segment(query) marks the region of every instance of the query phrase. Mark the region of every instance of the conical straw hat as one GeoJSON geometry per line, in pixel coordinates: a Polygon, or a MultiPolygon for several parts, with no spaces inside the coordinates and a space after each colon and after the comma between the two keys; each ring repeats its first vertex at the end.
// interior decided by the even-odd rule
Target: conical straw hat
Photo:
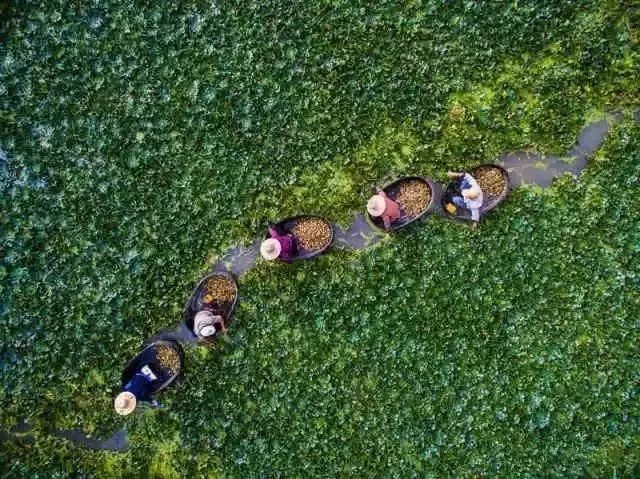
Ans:
{"type": "Polygon", "coordinates": [[[278,258],[281,252],[281,246],[279,241],[274,238],[263,241],[260,248],[260,252],[263,258],[270,261],[278,258]]]}
{"type": "Polygon", "coordinates": [[[386,203],[384,198],[380,195],[376,194],[369,199],[367,205],[367,210],[370,215],[374,217],[378,217],[382,215],[386,208],[386,203]]]}
{"type": "Polygon", "coordinates": [[[114,407],[116,412],[120,415],[127,415],[134,411],[136,407],[137,403],[136,397],[133,393],[126,391],[122,391],[116,398],[114,402],[114,407]]]}

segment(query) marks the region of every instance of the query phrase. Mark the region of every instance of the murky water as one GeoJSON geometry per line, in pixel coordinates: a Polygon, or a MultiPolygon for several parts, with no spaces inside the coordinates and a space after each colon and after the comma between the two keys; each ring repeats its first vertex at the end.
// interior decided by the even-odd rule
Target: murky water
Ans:
{"type": "Polygon", "coordinates": [[[359,250],[364,249],[380,241],[383,235],[380,231],[369,223],[364,214],[360,213],[355,216],[353,221],[347,229],[342,229],[339,225],[334,225],[335,235],[333,247],[341,249],[352,249],[359,250]]]}
{"type": "Polygon", "coordinates": [[[126,431],[123,429],[116,432],[109,438],[105,440],[101,440],[89,437],[80,429],[75,429],[71,430],[58,430],[54,431],[54,435],[64,438],[71,441],[84,448],[95,450],[102,450],[118,452],[123,452],[127,450],[129,446],[126,435],[126,431]]]}
{"type": "MultiPolygon", "coordinates": [[[[543,187],[549,186],[555,178],[567,173],[578,175],[587,165],[588,160],[602,144],[611,127],[622,119],[622,113],[614,112],[595,122],[588,125],[581,131],[577,142],[563,155],[558,156],[552,155],[546,157],[534,151],[520,151],[508,153],[501,157],[498,163],[508,170],[513,187],[523,185],[537,185],[543,187]]],[[[636,114],[640,114],[640,109],[636,114]]]]}
{"type": "Polygon", "coordinates": [[[166,329],[161,331],[152,336],[146,344],[159,340],[172,340],[177,341],[181,343],[188,344],[197,343],[198,339],[196,335],[182,322],[174,329],[166,329]]]}
{"type": "MultiPolygon", "coordinates": [[[[611,127],[622,119],[622,113],[614,112],[597,121],[586,126],[580,133],[577,142],[563,155],[544,156],[534,151],[519,151],[507,153],[497,161],[509,172],[513,187],[524,185],[535,185],[546,187],[552,183],[553,179],[566,173],[577,175],[587,166],[588,160],[602,144],[611,127]]],[[[345,229],[335,225],[335,238],[333,248],[362,250],[379,242],[385,235],[370,224],[364,214],[360,213],[355,216],[351,225],[345,229]]],[[[238,246],[230,248],[213,267],[212,271],[228,271],[238,277],[251,270],[258,260],[261,239],[247,246],[238,246]]],[[[119,430],[106,440],[100,440],[89,437],[79,429],[54,431],[54,435],[65,438],[83,447],[96,450],[125,451],[128,447],[125,429],[119,430]]],[[[182,322],[174,329],[163,330],[150,339],[173,339],[185,344],[193,344],[198,342],[197,337],[182,322]]],[[[0,441],[12,438],[28,442],[33,440],[28,434],[29,426],[23,423],[9,432],[0,432],[0,441]]],[[[443,212],[439,201],[434,201],[431,212],[451,221],[458,221],[443,212]]],[[[434,182],[434,196],[440,199],[442,192],[442,185],[434,182]]],[[[640,121],[640,108],[634,114],[635,120],[640,121]]]]}
{"type": "Polygon", "coordinates": [[[257,240],[248,246],[238,246],[230,248],[213,267],[213,271],[226,271],[231,272],[234,276],[238,277],[252,269],[255,265],[260,254],[260,248],[261,240],[257,240]]]}
{"type": "MultiPolygon", "coordinates": [[[[75,429],[71,430],[53,430],[52,435],[69,440],[84,448],[95,450],[102,450],[119,452],[123,452],[127,450],[129,446],[126,435],[126,431],[123,429],[117,431],[109,438],[105,440],[96,439],[87,435],[80,429],[75,429]]],[[[18,441],[24,444],[31,444],[35,441],[32,432],[32,428],[29,424],[22,422],[14,427],[8,432],[0,432],[0,442],[8,440],[18,441]]]]}

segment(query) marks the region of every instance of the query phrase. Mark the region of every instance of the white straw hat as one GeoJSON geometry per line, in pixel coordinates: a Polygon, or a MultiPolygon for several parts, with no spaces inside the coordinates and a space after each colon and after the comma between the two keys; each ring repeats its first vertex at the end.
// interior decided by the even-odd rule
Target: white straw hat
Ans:
{"type": "Polygon", "coordinates": [[[202,327],[199,332],[201,336],[206,337],[214,335],[216,333],[216,329],[214,325],[207,325],[203,327],[202,327]]]}
{"type": "Polygon", "coordinates": [[[207,310],[202,310],[197,313],[194,318],[194,324],[193,328],[196,335],[204,337],[209,336],[215,333],[215,328],[213,325],[214,317],[213,313],[207,310]]]}
{"type": "Polygon", "coordinates": [[[380,195],[376,194],[369,199],[367,205],[367,210],[370,215],[374,217],[378,217],[382,215],[386,208],[386,203],[384,198],[380,195]]]}
{"type": "Polygon", "coordinates": [[[270,261],[277,259],[281,252],[281,245],[279,241],[273,237],[262,242],[260,249],[260,252],[263,258],[270,261]]]}
{"type": "Polygon", "coordinates": [[[133,393],[126,391],[122,391],[116,398],[114,402],[114,407],[116,412],[120,415],[127,415],[134,411],[136,407],[137,403],[136,397],[133,393]]]}

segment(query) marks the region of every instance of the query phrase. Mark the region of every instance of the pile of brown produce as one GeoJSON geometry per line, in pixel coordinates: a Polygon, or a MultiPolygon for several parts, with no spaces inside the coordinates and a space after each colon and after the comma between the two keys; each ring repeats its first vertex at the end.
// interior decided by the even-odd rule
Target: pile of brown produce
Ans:
{"type": "Polygon", "coordinates": [[[159,364],[163,369],[168,370],[171,374],[175,374],[179,372],[180,366],[180,360],[178,352],[174,349],[164,344],[160,344],[155,348],[156,358],[159,364]]]}
{"type": "Polygon", "coordinates": [[[308,251],[317,250],[327,246],[331,239],[331,228],[326,222],[318,218],[305,218],[298,221],[292,228],[292,233],[295,237],[300,247],[308,251]]]}
{"type": "Polygon", "coordinates": [[[424,182],[417,180],[411,180],[401,183],[399,192],[396,200],[408,216],[414,217],[419,215],[427,209],[431,198],[430,188],[424,182]]]}
{"type": "Polygon", "coordinates": [[[207,280],[205,287],[205,303],[215,302],[221,304],[233,301],[236,294],[236,289],[234,283],[228,278],[224,276],[213,276],[207,280]]]}
{"type": "Polygon", "coordinates": [[[496,168],[485,167],[477,169],[474,173],[474,176],[480,187],[485,194],[489,194],[489,196],[496,197],[500,195],[503,192],[505,184],[504,178],[501,171],[496,168]]]}

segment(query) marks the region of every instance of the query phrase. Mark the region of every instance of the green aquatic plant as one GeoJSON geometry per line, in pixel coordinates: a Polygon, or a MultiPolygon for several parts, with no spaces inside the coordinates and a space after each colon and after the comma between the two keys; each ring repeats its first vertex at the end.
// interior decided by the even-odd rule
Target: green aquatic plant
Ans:
{"type": "Polygon", "coordinates": [[[362,208],[372,185],[400,175],[417,173],[441,179],[445,171],[488,161],[509,150],[530,147],[545,153],[565,153],[592,112],[639,104],[638,10],[632,2],[416,2],[230,3],[199,1],[129,5],[114,0],[81,5],[54,1],[14,2],[0,12],[0,419],[3,430],[26,418],[35,428],[35,444],[3,443],[0,453],[3,475],[18,477],[110,476],[119,465],[123,477],[148,477],[161,444],[172,443],[170,471],[197,478],[206,473],[246,477],[272,472],[287,475],[527,475],[635,474],[638,436],[630,380],[634,375],[636,305],[632,295],[637,266],[637,201],[631,193],[638,175],[638,128],[626,122],[577,185],[566,178],[547,191],[521,190],[488,220],[480,235],[435,220],[360,254],[334,253],[311,264],[260,268],[242,281],[237,326],[215,352],[188,351],[185,382],[162,397],[166,409],[123,420],[110,411],[122,367],[150,335],[177,322],[193,282],[226,247],[255,239],[268,222],[304,208],[344,222],[362,208]],[[79,450],[49,433],[55,427],[81,428],[99,438],[126,424],[132,449],[121,456],[79,450]],[[466,280],[487,271],[480,283],[466,280]]]}

